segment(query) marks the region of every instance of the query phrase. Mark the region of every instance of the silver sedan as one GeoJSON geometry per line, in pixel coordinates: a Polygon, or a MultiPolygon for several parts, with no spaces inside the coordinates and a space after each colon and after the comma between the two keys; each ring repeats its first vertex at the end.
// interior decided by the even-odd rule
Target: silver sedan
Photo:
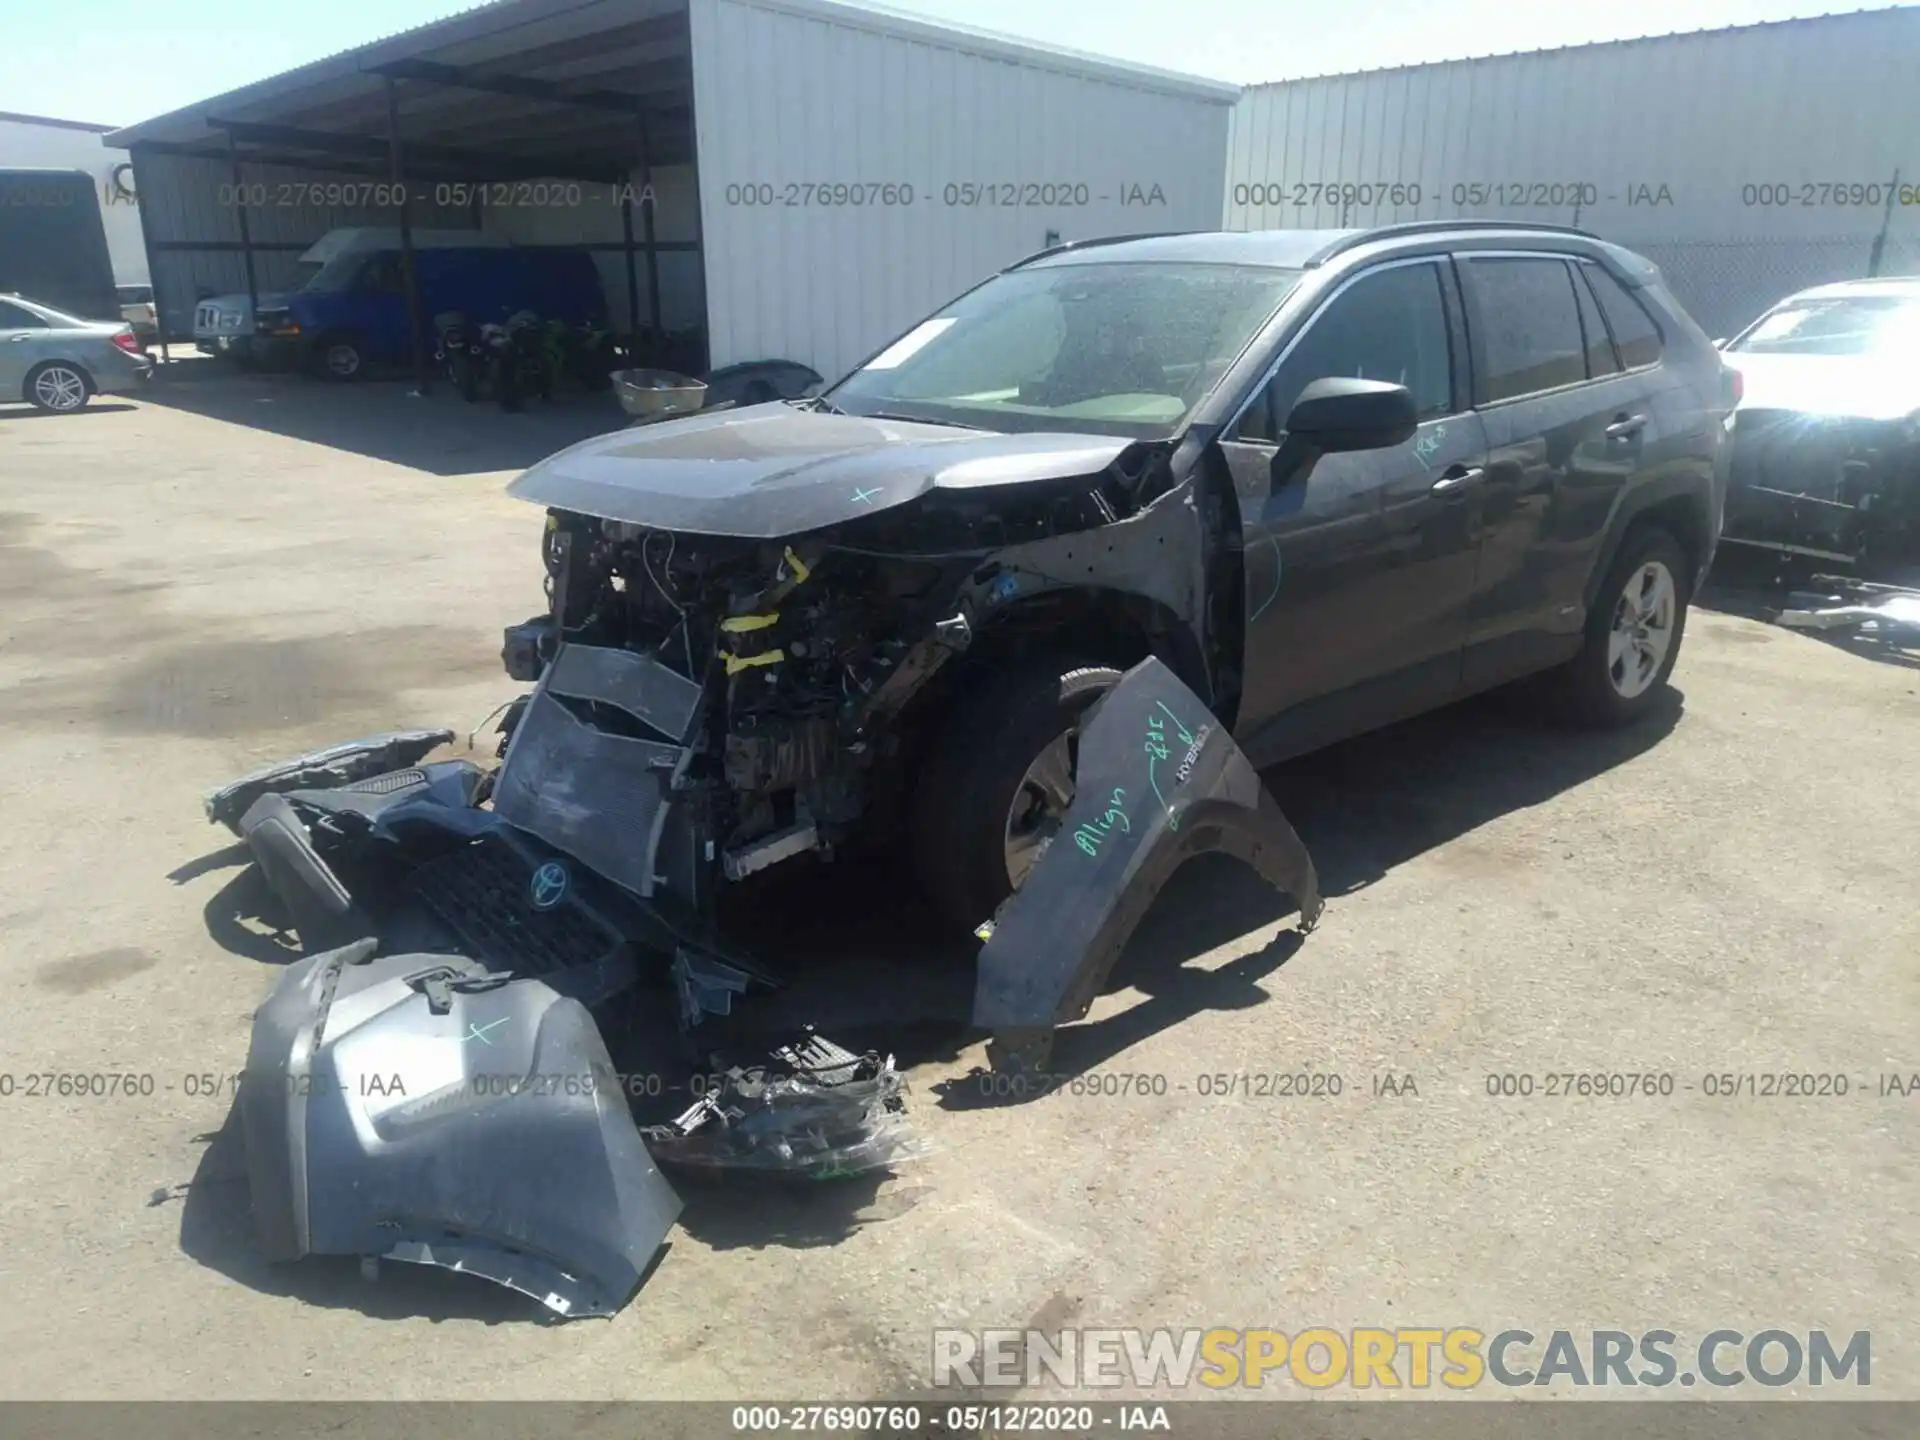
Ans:
{"type": "Polygon", "coordinates": [[[150,377],[152,368],[130,326],[122,321],[93,321],[76,317],[16,295],[0,295],[0,403],[21,400],[48,412],[67,413],[81,409],[93,394],[134,390],[150,377]]]}

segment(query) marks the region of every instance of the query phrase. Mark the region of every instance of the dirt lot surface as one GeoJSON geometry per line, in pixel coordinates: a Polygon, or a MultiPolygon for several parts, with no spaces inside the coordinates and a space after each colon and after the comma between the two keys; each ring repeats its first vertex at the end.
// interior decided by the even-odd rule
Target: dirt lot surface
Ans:
{"type": "MultiPolygon", "coordinates": [[[[397,1266],[367,1285],[350,1259],[271,1269],[256,1259],[227,1095],[189,1095],[187,1076],[239,1070],[254,1007],[286,954],[241,920],[237,870],[198,808],[201,791],[237,772],[319,743],[404,724],[471,726],[511,692],[498,662],[500,627],[538,610],[537,512],[500,494],[511,469],[615,418],[586,410],[514,418],[379,384],[349,391],[181,368],[150,396],[62,418],[0,410],[0,1062],[15,1090],[0,1102],[0,1397],[879,1398],[924,1385],[932,1326],[1427,1326],[1872,1331],[1873,1397],[1919,1397],[1920,1098],[1881,1098],[1879,1076],[1920,1072],[1919,672],[1908,662],[1696,608],[1669,716],[1640,732],[1597,738],[1545,730],[1504,702],[1484,700],[1344,746],[1268,777],[1316,857],[1331,900],[1311,937],[1230,867],[1190,866],[1157,905],[1087,1025],[1061,1041],[1061,1066],[1166,1079],[1161,1096],[1052,1095],[1018,1108],[981,1103],[977,1043],[915,1039],[913,1114],[935,1153],[885,1182],[787,1193],[696,1192],[657,1272],[616,1320],[547,1326],[531,1304],[477,1280],[397,1266]],[[1491,1098],[1489,1075],[1671,1074],[1673,1093],[1632,1099],[1491,1098]],[[1845,1098],[1709,1098],[1707,1073],[1846,1075],[1845,1098]],[[29,1098],[28,1074],[103,1070],[155,1076],[150,1096],[29,1098]],[[1341,1076],[1337,1097],[1201,1096],[1202,1074],[1341,1076]]],[[[891,985],[936,1015],[965,985],[875,890],[848,892],[864,984],[891,985]]]]}

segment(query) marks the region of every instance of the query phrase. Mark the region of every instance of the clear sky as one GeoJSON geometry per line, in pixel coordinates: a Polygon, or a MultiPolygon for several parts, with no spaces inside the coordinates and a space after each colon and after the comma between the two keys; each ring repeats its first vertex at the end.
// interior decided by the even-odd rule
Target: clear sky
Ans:
{"type": "MultiPolygon", "coordinates": [[[[1559,0],[1450,0],[976,0],[890,0],[890,7],[1083,50],[1244,83],[1725,26],[1823,13],[1828,7],[1806,0],[1617,0],[1582,4],[1559,0]]],[[[438,0],[74,0],[64,4],[0,0],[0,109],[124,126],[311,61],[471,7],[438,0]]],[[[1885,8],[1841,3],[1833,9],[1885,8]]]]}

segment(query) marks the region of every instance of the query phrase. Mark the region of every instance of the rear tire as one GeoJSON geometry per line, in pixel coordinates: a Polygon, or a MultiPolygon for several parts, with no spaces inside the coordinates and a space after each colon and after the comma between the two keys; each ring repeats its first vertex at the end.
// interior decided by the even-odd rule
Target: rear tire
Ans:
{"type": "Polygon", "coordinates": [[[1032,661],[989,677],[968,691],[932,740],[929,759],[914,785],[909,830],[915,870],[929,899],[955,927],[971,930],[991,918],[1053,839],[1070,800],[1079,726],[1088,709],[1122,679],[1119,670],[1054,656],[1032,661]],[[1044,753],[1062,742],[1065,748],[1046,761],[1044,753]]]}
{"type": "Polygon", "coordinates": [[[23,397],[43,412],[60,414],[73,413],[83,408],[95,390],[92,377],[80,366],[69,361],[45,361],[30,370],[23,381],[23,397]]]}
{"type": "Polygon", "coordinates": [[[1610,728],[1633,724],[1663,704],[1668,681],[1680,651],[1691,592],[1691,569],[1678,542],[1665,529],[1649,524],[1630,529],[1604,578],[1587,621],[1584,646],[1578,656],[1547,677],[1555,711],[1566,722],[1592,728],[1610,728]]]}

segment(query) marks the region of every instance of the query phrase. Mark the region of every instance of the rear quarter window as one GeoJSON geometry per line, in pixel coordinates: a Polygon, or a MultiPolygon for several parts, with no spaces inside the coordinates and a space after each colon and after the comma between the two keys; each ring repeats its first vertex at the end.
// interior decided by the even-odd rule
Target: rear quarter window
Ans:
{"type": "Polygon", "coordinates": [[[1611,330],[1623,364],[1629,369],[1654,364],[1660,359],[1663,347],[1660,329],[1640,301],[1599,264],[1583,265],[1611,330]]]}

